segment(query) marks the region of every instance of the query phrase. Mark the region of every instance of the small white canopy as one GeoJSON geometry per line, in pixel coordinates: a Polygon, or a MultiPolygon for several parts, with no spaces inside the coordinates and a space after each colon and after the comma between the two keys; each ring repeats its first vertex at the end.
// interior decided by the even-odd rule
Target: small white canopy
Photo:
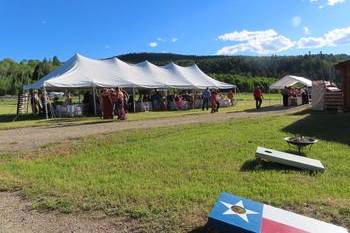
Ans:
{"type": "Polygon", "coordinates": [[[36,82],[32,84],[24,86],[25,90],[46,88],[47,89],[81,88],[104,87],[140,88],[167,88],[190,89],[203,89],[207,87],[212,88],[226,89],[235,88],[235,85],[220,82],[210,77],[204,73],[195,65],[188,67],[179,66],[171,63],[166,66],[162,67],[157,66],[147,61],[134,65],[126,63],[116,58],[100,60],[91,59],[78,54],[76,54],[65,63],[36,82]]]}
{"type": "Polygon", "coordinates": [[[312,85],[312,81],[306,78],[297,76],[290,75],[286,75],[281,79],[269,86],[271,90],[276,89],[282,89],[287,86],[288,87],[295,85],[297,83],[301,83],[308,87],[311,87],[312,85]]]}

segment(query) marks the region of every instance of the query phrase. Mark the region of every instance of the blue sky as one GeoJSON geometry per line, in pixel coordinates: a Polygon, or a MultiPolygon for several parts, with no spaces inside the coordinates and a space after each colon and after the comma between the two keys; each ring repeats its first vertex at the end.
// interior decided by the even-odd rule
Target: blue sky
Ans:
{"type": "Polygon", "coordinates": [[[185,54],[208,55],[220,54],[231,55],[290,55],[303,54],[309,51],[316,53],[321,51],[325,53],[350,53],[350,0],[164,0],[113,0],[84,0],[1,0],[0,9],[0,58],[10,57],[17,60],[33,58],[40,59],[56,55],[63,60],[67,59],[77,52],[92,58],[101,58],[131,52],[168,52],[185,54]]]}

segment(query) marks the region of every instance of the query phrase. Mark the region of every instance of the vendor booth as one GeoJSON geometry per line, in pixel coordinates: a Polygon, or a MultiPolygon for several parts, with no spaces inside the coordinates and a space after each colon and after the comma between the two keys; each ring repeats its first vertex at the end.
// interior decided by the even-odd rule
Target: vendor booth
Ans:
{"type": "Polygon", "coordinates": [[[281,79],[272,84],[269,88],[271,90],[280,90],[282,95],[284,99],[284,105],[292,106],[296,106],[304,104],[309,103],[310,90],[309,90],[312,86],[312,81],[306,78],[297,76],[290,75],[286,75],[281,79]],[[298,88],[294,88],[292,87],[297,84],[300,84],[304,87],[298,88]]]}
{"type": "MultiPolygon", "coordinates": [[[[151,90],[156,92],[160,89],[165,91],[184,90],[188,90],[193,96],[195,91],[207,88],[214,89],[236,89],[235,85],[224,83],[210,77],[200,70],[196,64],[188,67],[184,67],[171,63],[165,66],[157,66],[147,61],[135,65],[124,62],[115,57],[107,59],[98,60],[89,58],[76,54],[61,66],[51,72],[38,81],[29,85],[25,85],[23,89],[26,91],[39,90],[42,92],[46,116],[48,117],[48,110],[53,111],[57,116],[70,115],[80,115],[84,106],[80,105],[74,107],[67,103],[63,106],[51,106],[51,101],[48,97],[47,91],[89,90],[93,107],[94,114],[96,115],[98,111],[98,94],[101,89],[108,88],[122,88],[127,91],[132,98],[134,111],[138,110],[143,111],[155,108],[154,101],[149,98],[144,101],[143,99],[134,99],[135,91],[146,90],[151,90]]],[[[165,99],[160,97],[157,101],[156,110],[160,110],[160,100],[165,99]]],[[[193,103],[186,103],[187,108],[193,107],[193,103]]]]}

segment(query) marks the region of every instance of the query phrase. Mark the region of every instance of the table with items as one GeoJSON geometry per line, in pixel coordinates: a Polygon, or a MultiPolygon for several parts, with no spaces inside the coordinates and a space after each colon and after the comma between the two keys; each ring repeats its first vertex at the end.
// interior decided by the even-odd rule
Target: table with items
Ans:
{"type": "Polygon", "coordinates": [[[84,106],[84,104],[63,104],[61,105],[55,105],[54,107],[55,113],[57,117],[72,117],[83,116],[84,106]]]}

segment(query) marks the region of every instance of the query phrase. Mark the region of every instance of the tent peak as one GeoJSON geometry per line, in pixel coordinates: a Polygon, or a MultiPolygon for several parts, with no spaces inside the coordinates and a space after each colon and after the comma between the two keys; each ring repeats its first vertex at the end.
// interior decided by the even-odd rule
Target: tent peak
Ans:
{"type": "Polygon", "coordinates": [[[84,56],[79,53],[75,53],[74,56],[74,57],[79,58],[86,58],[84,56]]]}

